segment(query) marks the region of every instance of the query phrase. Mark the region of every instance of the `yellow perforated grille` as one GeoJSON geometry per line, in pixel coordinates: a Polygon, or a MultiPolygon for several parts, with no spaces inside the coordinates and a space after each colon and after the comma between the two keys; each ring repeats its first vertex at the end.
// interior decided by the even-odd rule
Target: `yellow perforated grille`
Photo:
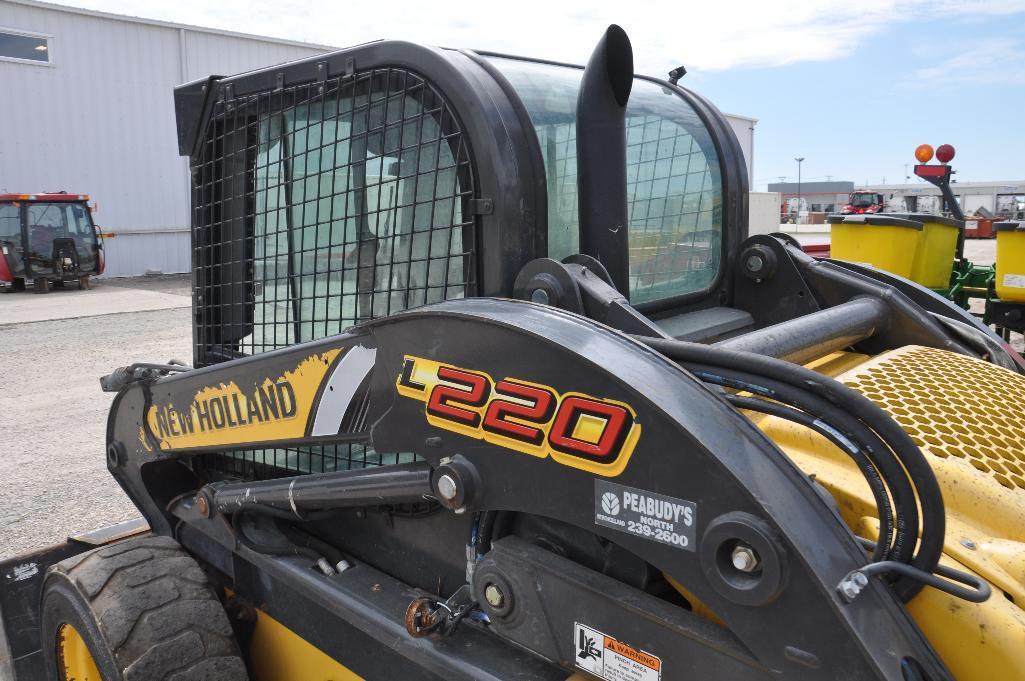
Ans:
{"type": "Polygon", "coordinates": [[[897,420],[926,454],[942,458],[955,457],[965,460],[977,469],[990,475],[1004,487],[1025,492],[1025,377],[979,360],[931,348],[910,346],[883,355],[840,377],[843,382],[867,396],[897,420]]]}

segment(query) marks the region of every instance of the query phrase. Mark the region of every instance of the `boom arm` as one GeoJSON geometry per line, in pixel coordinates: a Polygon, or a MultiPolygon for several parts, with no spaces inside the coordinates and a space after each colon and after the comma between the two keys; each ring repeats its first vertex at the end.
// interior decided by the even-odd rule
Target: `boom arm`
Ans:
{"type": "MultiPolygon", "coordinates": [[[[192,528],[232,547],[218,513],[240,507],[216,504],[217,487],[206,488],[200,505],[183,461],[204,452],[368,441],[378,452],[412,452],[430,468],[430,494],[454,512],[512,511],[560,520],[618,545],[660,570],[729,626],[720,630],[677,607],[667,624],[652,624],[667,604],[642,599],[631,606],[620,601],[551,610],[521,589],[543,580],[561,591],[588,588],[577,571],[553,574],[548,560],[503,541],[477,567],[501,580],[518,605],[506,616],[491,609],[491,629],[558,662],[571,663],[575,655],[574,619],[614,637],[639,636],[666,669],[721,669],[724,656],[737,665],[737,679],[782,674],[789,678],[901,678],[901,660],[915,658],[934,679],[948,678],[944,668],[891,592],[876,580],[852,603],[844,602],[835,585],[865,562],[865,553],[812,484],[754,426],[686,370],[627,337],[578,316],[547,307],[485,298],[443,303],[369,323],[349,334],[129,387],[120,394],[110,420],[111,470],[157,531],[170,533],[176,514],[187,513],[192,528]],[[729,551],[741,541],[757,548],[761,567],[755,572],[741,572],[729,561],[729,551]]],[[[248,483],[250,499],[266,492],[279,508],[300,515],[330,505],[331,490],[312,497],[295,485],[248,483]]],[[[361,472],[338,473],[333,492],[344,505],[345,490],[358,488],[361,472]]],[[[400,468],[415,488],[421,467],[400,468]]],[[[373,475],[387,475],[387,469],[367,469],[373,475]]]]}

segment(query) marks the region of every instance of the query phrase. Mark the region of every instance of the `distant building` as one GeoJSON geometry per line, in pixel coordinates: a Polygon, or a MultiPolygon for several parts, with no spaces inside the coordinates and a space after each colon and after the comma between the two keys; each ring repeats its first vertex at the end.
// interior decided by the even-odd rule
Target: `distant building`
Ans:
{"type": "MultiPolygon", "coordinates": [[[[847,202],[849,194],[856,189],[880,193],[884,199],[884,210],[891,212],[911,212],[942,213],[941,190],[923,181],[904,184],[878,184],[858,185],[845,181],[841,182],[803,182],[800,187],[801,209],[812,212],[838,212],[847,202]]],[[[1009,218],[1021,215],[1025,210],[1025,180],[1013,181],[981,182],[954,182],[951,187],[959,203],[966,214],[971,214],[982,208],[999,217],[1009,218]]],[[[782,213],[791,214],[797,210],[797,198],[798,186],[796,182],[770,183],[767,191],[780,193],[782,198],[782,213]]]]}
{"type": "Polygon", "coordinates": [[[813,212],[838,212],[847,203],[849,195],[854,189],[854,183],[846,181],[836,181],[832,182],[802,182],[799,187],[797,182],[769,183],[768,192],[777,192],[781,194],[781,212],[785,214],[795,214],[798,210],[813,212]],[[800,208],[798,208],[798,192],[800,192],[800,208]]]}
{"type": "MultiPolygon", "coordinates": [[[[973,214],[981,208],[999,217],[1010,218],[1025,211],[1025,180],[1012,181],[980,182],[953,182],[951,188],[963,211],[967,214],[973,214]]],[[[928,183],[918,181],[908,184],[878,184],[866,185],[866,189],[882,193],[886,202],[886,209],[892,211],[923,212],[937,213],[942,211],[942,202],[939,189],[928,183]]]]}
{"type": "Polygon", "coordinates": [[[95,206],[94,219],[103,231],[117,236],[105,240],[108,276],[142,274],[149,270],[186,273],[190,268],[190,190],[187,160],[178,156],[173,90],[176,85],[215,74],[227,75],[323,53],[328,47],[103,13],[26,0],[0,0],[0,80],[4,98],[0,110],[0,192],[66,191],[90,195],[95,206]]]}

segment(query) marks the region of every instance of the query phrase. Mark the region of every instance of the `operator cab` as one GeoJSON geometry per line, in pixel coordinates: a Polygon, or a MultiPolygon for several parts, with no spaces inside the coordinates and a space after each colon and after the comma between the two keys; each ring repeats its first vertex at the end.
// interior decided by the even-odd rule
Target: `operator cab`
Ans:
{"type": "Polygon", "coordinates": [[[75,281],[82,290],[90,287],[90,276],[102,273],[104,266],[102,244],[88,205],[89,196],[62,192],[33,194],[0,194],[0,285],[10,286],[13,290],[24,290],[26,281],[31,281],[37,294],[49,292],[51,284],[61,287],[68,281],[75,281]]]}
{"type": "MultiPolygon", "coordinates": [[[[415,47],[388,41],[263,71],[184,85],[177,90],[180,151],[191,158],[193,186],[197,365],[209,364],[340,333],[355,323],[462,296],[516,297],[515,280],[528,263],[542,258],[560,262],[580,254],[595,256],[634,311],[669,327],[674,337],[708,341],[753,325],[750,313],[730,308],[729,263],[747,232],[747,172],[740,145],[724,116],[701,96],[667,81],[623,73],[630,89],[618,130],[625,130],[625,159],[581,163],[584,168],[618,168],[625,187],[622,241],[613,249],[586,244],[588,227],[579,215],[578,110],[584,67],[492,53],[415,47]],[[354,72],[345,59],[357,59],[354,72]]],[[[595,139],[599,155],[612,147],[595,139]]]]}

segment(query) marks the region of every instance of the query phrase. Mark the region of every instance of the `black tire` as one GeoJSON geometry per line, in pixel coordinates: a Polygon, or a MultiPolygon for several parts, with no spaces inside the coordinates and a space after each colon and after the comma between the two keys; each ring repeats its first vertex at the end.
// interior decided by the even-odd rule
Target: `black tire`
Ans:
{"type": "Polygon", "coordinates": [[[14,279],[12,287],[14,291],[25,291],[26,287],[25,279],[20,277],[14,279]]]}
{"type": "Polygon", "coordinates": [[[33,279],[33,289],[35,293],[40,294],[50,293],[50,280],[44,277],[43,277],[33,279]]]}
{"type": "Polygon", "coordinates": [[[74,627],[85,642],[104,681],[247,681],[248,675],[226,613],[213,592],[201,567],[168,537],[145,537],[102,547],[58,563],[47,574],[42,590],[41,621],[42,650],[48,679],[66,679],[58,655],[58,638],[65,623],[74,627]]]}

